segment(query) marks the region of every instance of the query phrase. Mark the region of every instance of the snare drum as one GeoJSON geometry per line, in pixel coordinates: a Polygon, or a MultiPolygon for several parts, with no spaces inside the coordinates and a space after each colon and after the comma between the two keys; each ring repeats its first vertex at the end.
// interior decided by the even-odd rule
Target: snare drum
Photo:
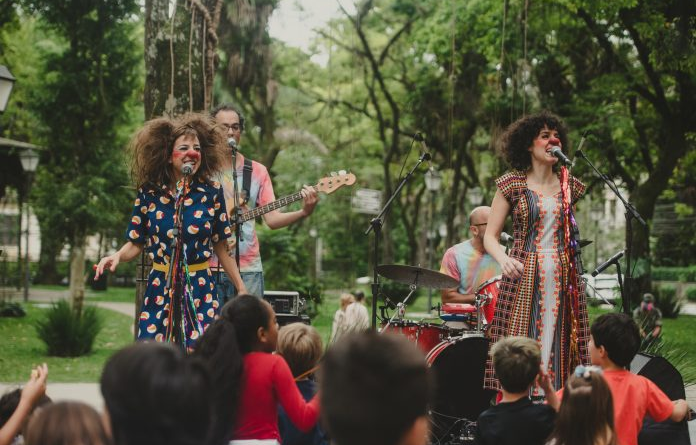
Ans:
{"type": "Polygon", "coordinates": [[[474,422],[482,412],[490,406],[491,398],[495,395],[495,391],[483,388],[485,365],[488,352],[488,340],[480,334],[465,334],[460,337],[449,339],[440,343],[426,356],[426,360],[436,379],[436,385],[431,418],[432,426],[431,430],[432,438],[431,443],[450,443],[459,430],[455,426],[464,426],[468,421],[474,422]]]}
{"type": "Polygon", "coordinates": [[[484,298],[482,302],[482,310],[484,317],[483,325],[490,325],[493,319],[499,292],[499,285],[503,275],[498,275],[488,280],[480,285],[475,293],[478,296],[483,296],[484,298]]]}
{"type": "Polygon", "coordinates": [[[443,341],[449,338],[451,330],[447,326],[427,323],[421,323],[409,320],[395,320],[390,323],[387,328],[386,322],[382,322],[382,327],[379,333],[386,332],[396,333],[404,336],[410,341],[418,346],[426,354],[438,344],[443,341]]]}
{"type": "Polygon", "coordinates": [[[463,303],[444,303],[441,307],[440,317],[447,326],[453,329],[466,330],[464,331],[473,330],[476,326],[477,316],[476,311],[476,307],[472,305],[463,303]]]}

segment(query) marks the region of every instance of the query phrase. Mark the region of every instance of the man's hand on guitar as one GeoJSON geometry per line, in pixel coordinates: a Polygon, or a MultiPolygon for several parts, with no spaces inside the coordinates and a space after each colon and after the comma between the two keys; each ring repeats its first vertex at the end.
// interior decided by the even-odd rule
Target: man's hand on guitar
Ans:
{"type": "Polygon", "coordinates": [[[308,216],[312,214],[319,200],[317,192],[314,188],[310,186],[304,185],[301,193],[303,197],[303,205],[302,210],[304,217],[308,216]]]}

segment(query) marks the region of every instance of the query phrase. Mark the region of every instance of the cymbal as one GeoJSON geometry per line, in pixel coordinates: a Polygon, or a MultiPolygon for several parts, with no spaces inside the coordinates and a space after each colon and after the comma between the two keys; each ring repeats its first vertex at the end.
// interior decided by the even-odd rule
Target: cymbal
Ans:
{"type": "Polygon", "coordinates": [[[440,289],[457,287],[459,283],[456,279],[439,272],[419,267],[404,265],[391,264],[389,265],[378,265],[377,272],[382,276],[398,282],[419,287],[426,287],[440,289]]]}
{"type": "Polygon", "coordinates": [[[583,239],[579,240],[579,247],[582,248],[588,246],[588,245],[593,243],[593,241],[591,240],[586,239],[583,239]]]}

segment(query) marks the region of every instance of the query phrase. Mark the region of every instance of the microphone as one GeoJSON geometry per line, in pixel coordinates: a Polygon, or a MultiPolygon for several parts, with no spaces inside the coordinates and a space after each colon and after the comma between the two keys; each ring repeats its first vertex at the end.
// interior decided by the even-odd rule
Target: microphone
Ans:
{"type": "Polygon", "coordinates": [[[623,249],[612,256],[612,257],[601,264],[590,274],[594,277],[595,277],[606,269],[612,264],[616,263],[619,259],[623,257],[624,253],[623,249]]]}
{"type": "Polygon", "coordinates": [[[428,170],[432,172],[433,171],[433,167],[431,162],[432,156],[429,150],[425,141],[425,137],[420,132],[416,132],[413,137],[415,141],[420,142],[421,146],[422,155],[422,159],[428,161],[428,170]]]}
{"type": "Polygon", "coordinates": [[[513,236],[510,235],[505,232],[502,232],[500,235],[500,239],[505,245],[513,240],[513,236]]]}
{"type": "Polygon", "coordinates": [[[572,161],[563,153],[561,148],[558,146],[553,146],[550,151],[552,155],[556,157],[560,162],[568,166],[572,166],[572,161]]]}
{"type": "Polygon", "coordinates": [[[184,176],[188,176],[192,174],[193,172],[194,164],[192,163],[184,163],[181,169],[182,173],[184,176]]]}
{"type": "Polygon", "coordinates": [[[228,147],[233,148],[231,149],[236,150],[238,149],[238,145],[236,139],[232,137],[229,137],[227,141],[228,147]]]}

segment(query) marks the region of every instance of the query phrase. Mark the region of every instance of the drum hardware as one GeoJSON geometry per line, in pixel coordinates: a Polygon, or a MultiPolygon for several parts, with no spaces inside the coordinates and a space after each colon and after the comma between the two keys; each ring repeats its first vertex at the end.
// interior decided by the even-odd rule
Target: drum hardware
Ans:
{"type": "MultiPolygon", "coordinates": [[[[388,329],[389,327],[395,319],[402,320],[405,314],[405,305],[406,303],[414,293],[416,290],[416,284],[409,284],[410,292],[403,301],[398,303],[395,313],[392,316],[388,321],[386,325],[379,330],[379,333],[381,333],[388,329]]],[[[378,272],[380,267],[383,267],[378,265],[378,272]]]]}
{"type": "Polygon", "coordinates": [[[480,333],[465,333],[459,337],[444,341],[434,347],[425,358],[437,383],[431,409],[431,444],[452,444],[468,443],[474,431],[473,422],[482,412],[490,406],[490,401],[495,391],[484,389],[483,385],[489,340],[480,333]]]}
{"type": "Polygon", "coordinates": [[[377,267],[377,272],[384,277],[410,286],[425,287],[440,289],[458,287],[458,281],[454,278],[448,275],[432,270],[414,266],[391,264],[389,265],[381,265],[377,267]]]}

